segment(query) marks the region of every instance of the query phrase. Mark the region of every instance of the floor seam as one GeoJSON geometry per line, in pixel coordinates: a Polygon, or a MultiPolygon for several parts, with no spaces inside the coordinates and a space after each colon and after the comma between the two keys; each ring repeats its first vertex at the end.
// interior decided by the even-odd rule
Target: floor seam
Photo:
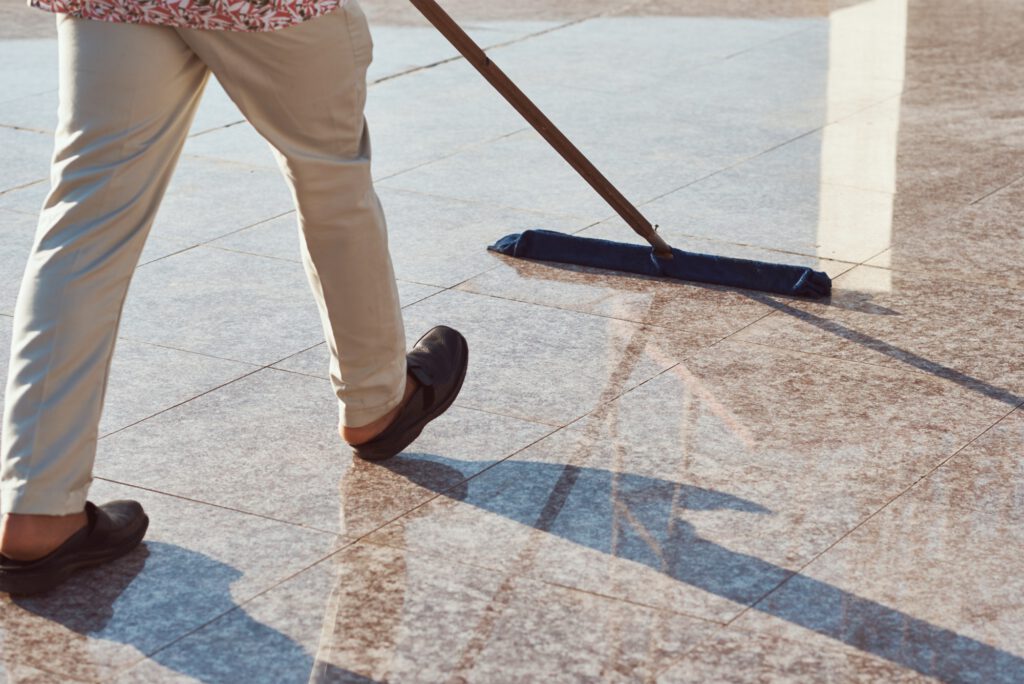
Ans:
{"type": "Polygon", "coordinates": [[[337,530],[329,530],[313,526],[302,524],[256,512],[237,508],[230,506],[187,496],[150,487],[107,477],[98,474],[94,479],[116,485],[139,490],[199,505],[205,506],[246,516],[253,517],[305,531],[334,536],[341,536],[337,530]]]}
{"type": "Polygon", "coordinates": [[[756,610],[758,605],[783,587],[795,577],[804,574],[805,570],[842,542],[878,516],[940,468],[966,450],[991,431],[1017,409],[1013,408],[980,433],[971,439],[900,492],[837,539],[827,547],[809,560],[761,597],[745,608],[729,622],[729,627],[742,617],[752,610],[756,610]]]}
{"type": "MultiPolygon", "coordinates": [[[[580,24],[601,15],[598,14],[567,22],[497,44],[486,47],[480,46],[484,53],[524,42],[528,40],[580,24]]],[[[388,75],[374,80],[368,83],[368,87],[374,86],[407,76],[436,68],[447,64],[459,61],[467,61],[460,53],[456,55],[430,64],[417,66],[398,73],[388,75]]]]}
{"type": "MultiPolygon", "coordinates": [[[[957,381],[953,378],[916,367],[906,363],[898,365],[887,365],[878,362],[832,356],[822,352],[790,348],[786,352],[811,355],[819,358],[836,362],[857,364],[894,372],[929,377],[956,385],[965,391],[983,395],[992,400],[1007,405],[1016,406],[1016,402],[1024,402],[1024,398],[1017,396],[1015,391],[996,387],[981,379],[971,378],[980,386],[984,386],[991,389],[992,393],[988,394],[979,388],[975,388],[957,381]],[[998,393],[1005,394],[1006,398],[994,395],[998,393]]],[[[770,349],[778,349],[778,347],[765,342],[754,340],[739,339],[730,341],[742,344],[754,345],[770,349]]],[[[965,375],[967,374],[952,368],[947,368],[953,373],[965,375]]],[[[786,313],[781,311],[775,311],[768,315],[786,313]]],[[[898,360],[883,353],[877,352],[884,356],[898,360]]],[[[865,347],[870,350],[877,351],[870,347],[865,347]]]]}

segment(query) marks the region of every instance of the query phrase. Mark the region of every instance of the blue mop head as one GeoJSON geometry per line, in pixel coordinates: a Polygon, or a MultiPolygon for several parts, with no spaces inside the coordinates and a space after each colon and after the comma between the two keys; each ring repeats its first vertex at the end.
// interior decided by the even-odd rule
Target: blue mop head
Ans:
{"type": "Polygon", "coordinates": [[[830,297],[832,282],[828,275],[810,268],[694,253],[673,249],[674,258],[670,260],[657,258],[650,246],[615,242],[601,239],[587,238],[546,230],[529,230],[523,233],[505,236],[487,250],[515,257],[579,265],[624,272],[720,285],[815,299],[830,297]]]}

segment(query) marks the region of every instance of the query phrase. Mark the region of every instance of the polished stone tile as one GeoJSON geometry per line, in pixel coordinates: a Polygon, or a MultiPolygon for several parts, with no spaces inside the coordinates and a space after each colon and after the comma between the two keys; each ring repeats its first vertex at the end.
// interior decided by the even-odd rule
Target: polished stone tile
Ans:
{"type": "Polygon", "coordinates": [[[650,676],[718,626],[695,619],[668,614],[592,595],[416,554],[369,545],[358,545],[253,601],[162,653],[122,681],[153,681],[176,671],[199,681],[217,680],[218,673],[229,672],[247,680],[264,678],[277,682],[404,681],[413,682],[462,681],[636,681],[650,676]]]}
{"type": "Polygon", "coordinates": [[[56,90],[30,95],[26,95],[12,100],[0,101],[0,126],[18,128],[41,133],[52,134],[57,124],[57,114],[58,94],[56,90]]]}
{"type": "MultiPolygon", "coordinates": [[[[1020,604],[1022,395],[1019,219],[1024,131],[1019,122],[1022,3],[882,0],[654,0],[633,6],[604,0],[495,2],[451,0],[444,5],[482,44],[516,43],[488,51],[678,248],[816,266],[837,279],[835,298],[824,304],[500,258],[483,248],[505,234],[542,226],[602,238],[640,242],[549,148],[523,123],[461,59],[372,85],[369,111],[378,179],[388,217],[410,343],[438,322],[461,328],[474,350],[461,400],[402,456],[382,465],[352,461],[338,438],[321,328],[300,266],[290,196],[264,144],[247,125],[212,79],[184,158],[135,280],[137,330],[203,355],[121,340],[104,421],[126,425],[217,386],[253,364],[284,361],[101,440],[98,474],[220,506],[97,482],[94,497],[142,497],[155,520],[148,547],[35,603],[0,601],[0,673],[13,681],[310,681],[378,681],[944,681],[1017,682],[1024,679],[1020,604]],[[376,531],[373,540],[313,566],[342,542],[376,531]],[[217,247],[170,255],[215,239],[217,247]],[[591,17],[542,36],[525,36],[591,17]]],[[[0,218],[0,273],[0,349],[9,345],[13,295],[43,196],[50,140],[7,128],[0,184],[0,218]],[[30,176],[42,182],[9,193],[3,179],[30,176]]],[[[51,39],[1,41],[0,108],[0,124],[52,127],[56,43],[51,39]]],[[[456,55],[406,0],[365,2],[376,31],[372,80],[431,65],[456,55]]],[[[21,7],[0,10],[0,36],[52,36],[53,16],[21,7]]]]}
{"type": "MultiPolygon", "coordinates": [[[[4,69],[2,76],[3,87],[0,91],[0,103],[42,93],[57,90],[58,64],[54,26],[52,38],[38,38],[0,41],[0,63],[18,67],[4,69]]],[[[22,5],[18,11],[29,13],[38,10],[26,10],[22,5]]],[[[49,16],[48,23],[53,27],[56,19],[49,16]]]]}
{"type": "MultiPolygon", "coordinates": [[[[963,388],[924,375],[727,342],[695,355],[674,368],[372,535],[370,541],[441,555],[661,608],[721,621],[731,619],[1006,414],[1000,401],[979,399],[963,388]]],[[[438,465],[436,478],[447,468],[459,468],[457,460],[438,465]]]]}
{"type": "MultiPolygon", "coordinates": [[[[426,68],[458,57],[458,51],[434,29],[427,25],[419,13],[409,7],[401,8],[406,16],[414,21],[416,25],[394,25],[410,23],[406,21],[396,22],[380,14],[388,9],[381,6],[381,2],[364,3],[364,9],[369,16],[374,43],[374,60],[367,74],[370,83],[384,79],[389,79],[413,70],[426,68]]],[[[463,25],[464,30],[484,49],[514,41],[522,40],[533,34],[543,32],[559,26],[558,22],[535,20],[535,16],[527,15],[517,20],[491,21],[474,21],[463,25]]],[[[462,18],[457,9],[445,6],[451,13],[462,18]]]]}
{"type": "Polygon", "coordinates": [[[466,335],[470,350],[469,371],[457,404],[469,407],[559,426],[569,423],[599,405],[648,380],[714,341],[710,336],[667,329],[457,291],[445,292],[405,309],[405,325],[410,346],[426,331],[439,324],[449,325],[466,335]]]}
{"type": "MultiPolygon", "coordinates": [[[[32,83],[19,84],[21,69],[6,71],[3,76],[4,94],[0,96],[0,125],[20,127],[52,134],[57,124],[58,93],[57,86],[57,41],[39,41],[37,47],[39,63],[28,70],[36,80],[32,83]],[[23,93],[17,97],[7,97],[11,93],[23,93]],[[52,83],[52,88],[46,89],[46,83],[52,83]]],[[[212,75],[206,87],[190,133],[195,133],[217,128],[242,120],[243,116],[212,75]]],[[[1,56],[4,48],[0,46],[0,60],[5,59],[1,56]]],[[[19,65],[25,61],[23,57],[19,57],[19,65]]]]}
{"type": "MultiPolygon", "coordinates": [[[[744,113],[749,121],[772,126],[778,130],[811,130],[843,119],[899,95],[903,89],[903,54],[891,46],[893,36],[875,25],[869,30],[859,30],[833,17],[832,21],[810,21],[792,22],[792,33],[686,71],[679,76],[687,88],[664,88],[664,80],[643,90],[644,99],[663,102],[666,106],[694,98],[711,103],[718,109],[744,113]]],[[[729,34],[732,20],[717,29],[722,34],[729,34]]]]}
{"type": "Polygon", "coordinates": [[[51,186],[48,179],[49,167],[48,169],[49,160],[47,156],[39,165],[41,173],[35,182],[22,186],[17,189],[0,192],[0,209],[7,211],[36,216],[40,212],[45,198],[51,186]]]}
{"type": "Polygon", "coordinates": [[[827,17],[829,9],[857,3],[864,0],[774,0],[768,3],[756,0],[672,0],[653,0],[645,5],[630,8],[628,12],[652,16],[666,15],[671,16],[700,16],[750,18],[814,17],[827,17]]]}
{"type": "Polygon", "coordinates": [[[465,61],[460,61],[421,71],[369,88],[366,112],[373,143],[373,163],[374,177],[380,179],[450,156],[460,151],[526,129],[528,125],[465,61]]]}
{"type": "Polygon", "coordinates": [[[253,364],[271,364],[323,341],[323,331],[315,302],[302,266],[296,263],[216,249],[199,247],[146,265],[138,270],[127,298],[121,329],[123,338],[253,364]]]}
{"type": "Polygon", "coordinates": [[[823,171],[824,159],[830,150],[824,133],[816,133],[796,140],[644,205],[642,210],[652,222],[661,225],[665,239],[690,236],[736,243],[799,254],[860,263],[890,247],[893,220],[893,194],[826,182],[823,171]]]}
{"type": "MultiPolygon", "coordinates": [[[[206,242],[295,210],[287,185],[279,172],[186,155],[181,157],[152,229],[151,237],[166,246],[165,252],[206,242]]],[[[42,182],[20,190],[0,195],[0,208],[37,215],[50,188],[49,182],[42,182]]],[[[45,156],[40,177],[47,177],[49,157],[45,156]]]]}
{"type": "Polygon", "coordinates": [[[897,177],[902,178],[898,157],[900,124],[903,115],[902,98],[896,96],[828,126],[820,134],[821,165],[819,170],[821,183],[845,188],[872,191],[886,196],[898,190],[897,177]]]}
{"type": "Polygon", "coordinates": [[[1019,363],[1019,350],[1024,342],[1024,328],[1020,324],[1024,303],[1022,293],[992,283],[983,287],[936,276],[898,272],[862,266],[838,278],[831,302],[822,304],[806,302],[778,304],[779,312],[754,324],[737,335],[736,339],[774,346],[782,346],[832,357],[905,369],[945,378],[974,391],[980,397],[994,397],[1013,407],[1024,401],[1024,364],[1019,363]]]}
{"type": "Polygon", "coordinates": [[[383,181],[378,187],[412,191],[485,204],[500,208],[529,210],[573,218],[585,224],[603,218],[611,213],[601,198],[532,130],[465,150],[455,155],[421,168],[409,171],[383,181]]]}
{"type": "MultiPolygon", "coordinates": [[[[486,247],[508,234],[538,227],[571,232],[584,224],[562,217],[498,208],[487,205],[381,188],[379,194],[388,222],[389,247],[397,279],[442,288],[454,286],[497,265],[495,258],[486,247]]],[[[290,215],[229,235],[210,244],[243,252],[293,260],[300,260],[295,215],[290,215]]]]}
{"type": "Polygon", "coordinates": [[[147,239],[142,253],[138,265],[145,265],[185,251],[191,248],[191,246],[185,246],[176,240],[150,235],[147,239]]]}
{"type": "MultiPolygon", "coordinates": [[[[235,231],[281,215],[294,210],[294,205],[286,183],[280,172],[191,157],[185,154],[180,161],[161,207],[161,212],[153,227],[152,235],[188,246],[215,239],[235,231]]],[[[186,143],[186,154],[190,144],[186,143]]]]}
{"type": "Polygon", "coordinates": [[[231,162],[255,168],[277,171],[278,166],[271,147],[247,121],[233,125],[215,128],[198,134],[188,139],[188,151],[192,156],[221,161],[231,162]]]}
{"type": "Polygon", "coordinates": [[[725,681],[737,684],[752,684],[764,682],[834,682],[872,684],[882,681],[903,684],[933,684],[936,680],[869,654],[828,647],[821,643],[782,638],[769,633],[749,633],[735,628],[720,632],[689,651],[679,662],[659,675],[656,680],[660,684],[700,684],[713,681],[725,681]]]}
{"type": "MultiPolygon", "coordinates": [[[[810,129],[780,132],[762,124],[756,115],[725,111],[701,102],[659,107],[637,98],[616,101],[609,95],[583,94],[561,100],[561,107],[569,112],[559,116],[559,108],[546,107],[550,116],[563,128],[563,132],[588,156],[593,164],[633,203],[641,204],[675,191],[723,169],[771,149],[810,129]]],[[[615,211],[532,129],[465,150],[442,160],[383,180],[383,186],[496,205],[566,215],[597,221],[612,215],[615,211]]]]}
{"type": "MultiPolygon", "coordinates": [[[[417,485],[408,478],[362,462],[350,468],[350,451],[337,434],[338,404],[326,380],[267,369],[209,393],[102,440],[97,473],[103,477],[322,530],[337,531],[355,539],[437,495],[431,490],[417,485]],[[159,453],[159,458],[146,458],[146,453],[159,453]]],[[[551,427],[486,413],[456,408],[430,425],[407,452],[425,463],[428,473],[431,461],[448,457],[467,462],[465,468],[446,485],[452,486],[549,433],[551,427]]]]}
{"type": "Polygon", "coordinates": [[[1020,61],[1021,45],[1014,26],[1024,18],[1024,8],[1011,0],[996,0],[985,5],[982,11],[972,13],[969,8],[956,3],[934,3],[929,7],[909,4],[908,43],[908,77],[915,88],[933,85],[971,89],[978,93],[1000,92],[1007,94],[1020,87],[1020,81],[1014,74],[1020,61]]]}
{"type": "Polygon", "coordinates": [[[7,663],[42,668],[79,680],[108,681],[116,673],[327,556],[336,547],[336,536],[129,487],[96,481],[90,499],[101,502],[117,498],[133,498],[142,502],[152,522],[144,544],[117,562],[79,573],[64,585],[38,597],[24,598],[0,597],[0,626],[7,663]]]}
{"type": "MultiPolygon", "coordinates": [[[[572,0],[552,6],[545,2],[529,1],[510,6],[499,5],[485,0],[456,0],[445,5],[446,9],[458,20],[466,23],[522,21],[535,21],[539,20],[560,21],[590,17],[600,12],[618,8],[619,3],[613,3],[608,0],[589,0],[585,2],[572,0]]],[[[401,0],[375,0],[363,4],[372,26],[425,26],[423,17],[413,6],[401,0]]]]}
{"type": "MultiPolygon", "coordinates": [[[[947,276],[984,285],[991,283],[1018,290],[1024,287],[1024,271],[1020,267],[1024,249],[1024,228],[1018,218],[1024,204],[1024,181],[1019,181],[974,205],[946,207],[946,211],[920,220],[903,222],[894,232],[892,248],[867,264],[902,271],[928,273],[947,276]]],[[[922,212],[914,211],[919,217],[922,212]]]]}
{"type": "MultiPolygon", "coordinates": [[[[62,675],[55,674],[34,668],[15,664],[9,667],[0,661],[0,674],[6,681],[19,684],[65,684],[68,680],[62,675]]],[[[4,656],[0,654],[0,660],[4,660],[4,656]]]]}
{"type": "Polygon", "coordinates": [[[11,2],[0,5],[0,38],[6,40],[25,41],[29,39],[50,38],[55,34],[55,23],[54,16],[51,12],[26,10],[25,5],[17,2],[11,2]]]}
{"type": "Polygon", "coordinates": [[[7,128],[0,126],[0,149],[4,149],[4,163],[0,171],[0,206],[8,206],[8,201],[5,195],[10,191],[48,177],[50,160],[53,152],[52,136],[45,133],[7,128]]]}
{"type": "Polygon", "coordinates": [[[638,91],[651,87],[663,87],[666,82],[681,82],[696,67],[717,61],[795,33],[812,25],[815,21],[796,19],[771,21],[713,18],[619,16],[597,18],[493,51],[492,59],[526,90],[535,85],[550,85],[599,91],[625,98],[638,91]]]}
{"type": "Polygon", "coordinates": [[[212,241],[205,246],[212,247],[259,256],[271,257],[301,263],[300,236],[295,212],[284,215],[232,233],[212,241]]]}
{"type": "Polygon", "coordinates": [[[100,436],[119,430],[257,370],[260,367],[126,340],[120,340],[115,351],[100,429],[100,436]]]}
{"type": "Polygon", "coordinates": [[[982,199],[1024,176],[1024,162],[1018,153],[1024,139],[1015,115],[1007,109],[1006,93],[984,96],[972,89],[948,90],[922,88],[909,90],[902,96],[899,138],[899,192],[923,199],[956,202],[963,206],[982,199]]]}
{"type": "MultiPolygon", "coordinates": [[[[232,611],[178,642],[157,652],[113,680],[118,684],[187,683],[240,681],[306,684],[313,670],[326,607],[335,581],[334,560],[326,560],[232,611]]],[[[330,682],[349,681],[339,673],[330,682]]]]}
{"type": "Polygon", "coordinates": [[[1024,409],[1017,409],[951,460],[944,464],[919,484],[914,491],[914,498],[934,505],[968,509],[975,512],[998,514],[1011,521],[1024,522],[1024,464],[1019,456],[1024,440],[1024,409]]]}
{"type": "Polygon", "coordinates": [[[1024,583],[1018,573],[1007,572],[1024,552],[1024,539],[1019,521],[1007,518],[1003,510],[976,511],[933,504],[911,493],[902,497],[842,541],[735,623],[741,629],[756,629],[809,643],[839,644],[849,650],[871,654],[941,681],[1017,682],[1024,676],[1024,632],[1020,599],[1024,583]]]}

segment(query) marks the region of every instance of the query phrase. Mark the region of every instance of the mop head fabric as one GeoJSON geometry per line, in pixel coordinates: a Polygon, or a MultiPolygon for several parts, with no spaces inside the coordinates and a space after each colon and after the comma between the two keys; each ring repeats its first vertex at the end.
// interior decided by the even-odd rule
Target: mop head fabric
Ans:
{"type": "Polygon", "coordinates": [[[830,296],[832,282],[827,274],[805,267],[777,264],[673,250],[674,258],[670,260],[656,258],[650,246],[615,242],[601,239],[587,238],[546,230],[529,230],[523,233],[510,235],[489,246],[488,250],[514,257],[571,264],[625,272],[755,290],[805,298],[818,299],[830,296]]]}

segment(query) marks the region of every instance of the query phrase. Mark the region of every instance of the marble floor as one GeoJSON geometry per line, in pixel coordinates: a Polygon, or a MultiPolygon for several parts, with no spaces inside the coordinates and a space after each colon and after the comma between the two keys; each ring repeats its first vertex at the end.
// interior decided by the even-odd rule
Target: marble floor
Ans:
{"type": "MultiPolygon", "coordinates": [[[[91,499],[140,499],[153,521],[145,544],[116,564],[85,572],[46,596],[0,599],[0,673],[9,682],[973,682],[1024,682],[1024,227],[1023,3],[1018,0],[544,0],[443,3],[678,248],[816,266],[834,277],[834,297],[822,302],[514,260],[485,251],[497,238],[535,226],[636,243],[637,238],[403,0],[362,0],[376,31],[368,118],[410,343],[436,323],[461,329],[474,352],[463,394],[404,455],[382,466],[353,461],[339,439],[321,328],[299,259],[294,210],[271,153],[212,80],[130,291],[109,390],[91,499]]],[[[47,181],[57,88],[53,16],[0,0],[0,347],[8,348],[17,289],[47,181]]]]}

